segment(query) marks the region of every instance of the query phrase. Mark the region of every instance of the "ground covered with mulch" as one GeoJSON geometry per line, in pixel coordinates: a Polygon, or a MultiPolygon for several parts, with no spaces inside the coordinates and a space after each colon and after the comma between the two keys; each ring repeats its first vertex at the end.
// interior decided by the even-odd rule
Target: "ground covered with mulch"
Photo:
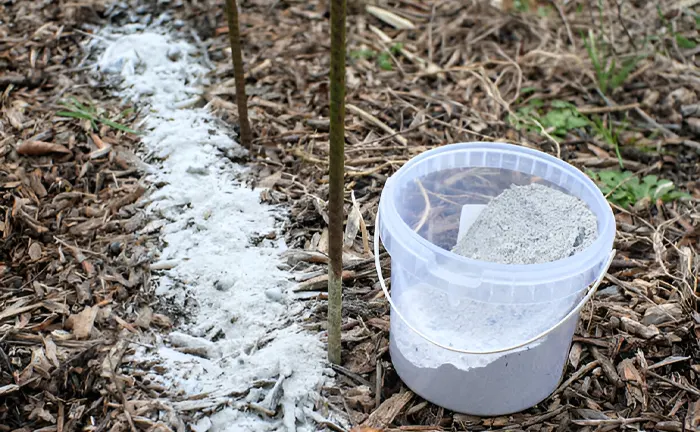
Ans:
{"type": "MultiPolygon", "coordinates": [[[[402,430],[700,430],[698,274],[700,269],[697,242],[700,231],[700,74],[698,70],[698,6],[693,2],[507,2],[500,8],[481,2],[399,0],[377,4],[405,21],[378,19],[377,11],[353,0],[349,5],[346,146],[346,207],[349,224],[345,271],[343,365],[336,367],[336,387],[326,389],[328,399],[353,425],[402,430]],[[414,395],[398,380],[388,352],[389,307],[379,287],[370,250],[379,195],[386,179],[412,157],[436,146],[463,141],[503,141],[543,150],[591,173],[611,200],[617,223],[616,256],[597,297],[583,311],[560,388],[538,406],[510,417],[482,418],[449,412],[414,395]]],[[[134,334],[167,329],[179,318],[156,303],[149,282],[149,267],[158,239],[143,233],[141,168],[135,155],[139,136],[126,131],[140,115],[121,106],[86,72],[90,64],[82,45],[90,36],[84,24],[103,25],[115,12],[104,2],[9,2],[0,3],[0,67],[0,168],[2,244],[0,262],[0,430],[187,430],[187,417],[158,398],[166,391],[120,363],[134,334]]],[[[263,201],[290,207],[293,222],[286,233],[288,262],[297,273],[297,296],[315,311],[311,329],[324,329],[326,316],[328,105],[328,2],[252,1],[241,2],[241,21],[251,122],[255,136],[254,166],[263,201]]],[[[238,121],[222,1],[173,2],[167,6],[205,47],[216,69],[206,100],[221,118],[234,124],[238,121]]],[[[390,274],[390,257],[381,255],[385,277],[390,274]]],[[[150,9],[167,7],[143,1],[150,9]]]]}

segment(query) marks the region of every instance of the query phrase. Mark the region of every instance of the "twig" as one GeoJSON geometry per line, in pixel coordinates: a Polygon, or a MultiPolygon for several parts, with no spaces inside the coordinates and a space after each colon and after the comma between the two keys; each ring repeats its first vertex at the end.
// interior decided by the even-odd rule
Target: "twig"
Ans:
{"type": "Polygon", "coordinates": [[[402,145],[406,146],[408,143],[407,139],[402,136],[398,135],[397,132],[377,118],[369,113],[352,104],[347,104],[346,106],[347,110],[357,115],[364,120],[375,125],[383,130],[388,133],[394,135],[396,140],[400,142],[402,145]]]}
{"type": "Polygon", "coordinates": [[[536,124],[540,129],[542,134],[547,138],[555,145],[557,158],[561,159],[561,147],[558,141],[551,136],[545,129],[540,122],[533,118],[529,119],[536,124]]]}
{"type": "Polygon", "coordinates": [[[647,369],[645,373],[657,379],[661,380],[678,388],[693,394],[694,395],[700,397],[700,391],[693,387],[686,386],[682,384],[675,382],[672,380],[655,373],[647,369]]]}
{"type": "Polygon", "coordinates": [[[577,111],[582,114],[598,114],[616,112],[622,111],[626,111],[638,108],[640,106],[639,103],[631,103],[633,104],[619,105],[615,105],[603,107],[587,107],[577,108],[577,111]]]}
{"type": "Polygon", "coordinates": [[[637,417],[633,418],[604,419],[572,420],[573,423],[578,425],[585,426],[595,426],[618,425],[625,425],[635,423],[650,421],[654,421],[657,419],[650,417],[637,417]]]}
{"type": "Polygon", "coordinates": [[[574,382],[581,378],[586,374],[600,365],[600,362],[597,360],[593,360],[595,361],[590,362],[581,368],[577,371],[556,389],[552,394],[553,396],[561,392],[574,382]]]}
{"type": "Polygon", "coordinates": [[[339,365],[331,364],[332,369],[345,375],[359,383],[359,384],[364,385],[370,388],[372,387],[372,383],[371,383],[360,375],[349,370],[339,365]]]}
{"type": "Polygon", "coordinates": [[[575,40],[572,33],[570,26],[562,9],[560,5],[554,0],[550,0],[550,3],[554,6],[563,22],[570,42],[572,46],[572,51],[576,51],[576,47],[575,40]]]}

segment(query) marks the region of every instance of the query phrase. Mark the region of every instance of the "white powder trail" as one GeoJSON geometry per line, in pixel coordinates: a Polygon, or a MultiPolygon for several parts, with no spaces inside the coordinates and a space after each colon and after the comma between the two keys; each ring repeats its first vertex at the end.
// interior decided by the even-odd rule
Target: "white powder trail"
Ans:
{"type": "Polygon", "coordinates": [[[164,245],[159,260],[175,266],[157,277],[157,294],[171,302],[183,306],[191,323],[170,334],[155,352],[142,349],[141,355],[160,360],[166,371],[162,380],[184,396],[212,393],[203,401],[196,399],[195,403],[226,401],[223,409],[191,426],[199,432],[316,430],[316,425],[305,415],[318,399],[320,387],[328,382],[324,348],[318,336],[302,329],[297,323],[303,318],[304,307],[287,296],[290,274],[278,269],[283,242],[265,239],[257,245],[251,242],[275,230],[284,216],[278,209],[261,204],[259,192],[245,187],[235,179],[246,168],[231,163],[221,152],[243,154],[243,150],[206,108],[192,107],[207,83],[205,63],[195,46],[157,30],[131,29],[130,34],[118,34],[122,29],[105,29],[95,43],[104,49],[96,67],[104,78],[118,77],[118,96],[135,103],[148,114],[142,125],[144,149],[153,157],[149,181],[161,187],[150,196],[148,211],[162,225],[161,238],[164,245]],[[265,406],[269,389],[252,388],[254,382],[264,380],[275,382],[279,376],[287,376],[282,385],[282,396],[278,406],[268,407],[280,413],[272,419],[249,408],[251,403],[265,406]],[[176,347],[195,349],[199,356],[183,354],[176,347]]]}

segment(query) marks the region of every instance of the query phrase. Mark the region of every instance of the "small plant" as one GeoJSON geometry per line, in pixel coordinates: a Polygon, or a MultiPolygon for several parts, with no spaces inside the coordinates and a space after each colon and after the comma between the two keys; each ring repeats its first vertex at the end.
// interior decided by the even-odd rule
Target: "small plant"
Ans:
{"type": "MultiPolygon", "coordinates": [[[[67,111],[59,111],[55,114],[61,117],[68,117],[88,120],[94,130],[98,129],[97,123],[101,123],[118,130],[134,134],[139,134],[139,132],[112,120],[103,117],[93,105],[87,106],[81,103],[75,97],[70,97],[70,102],[61,102],[60,104],[66,107],[67,111]]],[[[122,117],[126,115],[126,111],[121,113],[119,117],[122,117]]]]}
{"type": "Polygon", "coordinates": [[[606,170],[595,173],[589,170],[588,174],[598,185],[602,192],[607,196],[609,201],[627,210],[639,202],[646,199],[653,201],[659,199],[664,202],[668,202],[680,199],[687,199],[691,197],[689,194],[676,190],[673,181],[662,179],[655,175],[647,175],[640,180],[634,173],[627,171],[606,170]]]}
{"type": "Polygon", "coordinates": [[[589,32],[588,38],[584,38],[584,43],[595,72],[599,88],[604,94],[608,94],[623,84],[627,79],[638,63],[644,57],[638,56],[629,58],[623,61],[621,66],[618,65],[615,58],[609,59],[610,55],[605,52],[604,44],[598,42],[591,32],[589,32]]]}
{"type": "Polygon", "coordinates": [[[618,134],[615,130],[611,122],[606,125],[601,118],[595,117],[591,125],[596,134],[602,138],[606,143],[614,148],[621,169],[625,168],[624,167],[619,147],[619,138],[618,134]]]}
{"type": "Polygon", "coordinates": [[[366,49],[351,51],[349,54],[350,58],[355,59],[362,59],[371,60],[375,59],[380,69],[387,71],[393,70],[393,65],[391,55],[398,56],[403,48],[403,44],[397,43],[390,47],[388,51],[377,52],[373,50],[366,49]]]}
{"type": "Polygon", "coordinates": [[[518,129],[524,128],[530,132],[540,132],[539,126],[532,120],[537,120],[551,135],[559,137],[565,137],[568,132],[572,130],[590,125],[590,121],[585,117],[581,115],[573,104],[564,101],[556,100],[550,104],[551,109],[545,112],[542,108],[544,104],[541,100],[534,99],[526,106],[519,109],[515,116],[509,117],[509,121],[518,129]]]}
{"type": "MultiPolygon", "coordinates": [[[[657,5],[657,12],[662,24],[666,26],[669,32],[675,39],[678,47],[685,49],[693,49],[697,47],[697,42],[693,41],[674,31],[671,23],[667,21],[661,9],[661,5],[657,5]]],[[[698,23],[700,18],[696,17],[696,30],[698,27],[698,23]]]]}

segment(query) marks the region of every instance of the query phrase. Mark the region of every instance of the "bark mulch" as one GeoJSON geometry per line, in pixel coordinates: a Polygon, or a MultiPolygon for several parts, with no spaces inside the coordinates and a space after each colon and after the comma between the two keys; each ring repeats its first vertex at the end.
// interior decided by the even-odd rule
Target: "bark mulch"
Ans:
{"type": "MultiPolygon", "coordinates": [[[[343,365],[336,367],[337,386],[324,390],[332,408],[360,430],[438,431],[443,430],[700,430],[699,352],[700,320],[697,303],[700,172],[700,79],[696,41],[698,7],[691,2],[599,2],[573,2],[554,8],[550,2],[505,2],[506,12],[478,1],[432,1],[396,0],[372,7],[349,1],[346,209],[349,224],[345,262],[343,365]],[[450,412],[422,400],[403,385],[393,369],[388,351],[389,307],[379,288],[370,250],[379,195],[385,180],[412,156],[447,143],[477,140],[510,142],[547,151],[580,168],[602,173],[622,166],[640,177],[651,174],[670,181],[693,198],[684,200],[643,199],[633,205],[613,204],[618,225],[616,258],[596,299],[584,309],[560,388],[535,408],[507,417],[481,418],[450,412]],[[643,54],[620,83],[595,68],[585,48],[590,31],[604,60],[616,59],[615,71],[635,54],[643,54]],[[577,123],[580,116],[600,121],[598,128],[577,123]]],[[[100,1],[2,2],[0,32],[0,167],[2,247],[0,285],[0,431],[143,430],[186,430],[187,417],[159,398],[164,389],[122,361],[140,332],[166,330],[177,317],[158,310],[148,286],[150,254],[157,244],[143,228],[141,171],[134,155],[138,136],[100,122],[102,118],[132,127],[136,114],[123,109],[83,73],[90,61],[79,43],[88,37],[78,24],[103,22],[106,6],[100,1]],[[59,111],[86,112],[96,121],[58,115],[59,111]]],[[[290,206],[293,222],[285,237],[291,249],[286,259],[298,282],[297,293],[316,312],[309,328],[324,329],[326,318],[328,103],[328,2],[250,0],[240,4],[250,112],[257,153],[255,166],[264,201],[290,206]]],[[[171,2],[172,14],[187,21],[217,67],[215,84],[206,94],[207,101],[225,121],[238,122],[222,1],[171,2]]],[[[384,251],[380,258],[388,277],[390,257],[384,251]]]]}
{"type": "Polygon", "coordinates": [[[0,3],[0,149],[0,349],[0,431],[28,431],[125,430],[152,426],[157,423],[144,415],[159,408],[141,395],[155,393],[119,368],[131,336],[144,329],[170,326],[170,318],[155,313],[147,304],[151,301],[146,290],[154,242],[138,231],[146,223],[139,200],[146,190],[139,180],[143,172],[134,153],[139,137],[124,130],[133,123],[136,114],[106,98],[103,90],[84,73],[89,67],[88,57],[81,45],[89,35],[82,28],[103,23],[104,2],[21,1],[0,3]]]}
{"type": "MultiPolygon", "coordinates": [[[[555,8],[548,2],[532,4],[529,10],[502,11],[480,2],[397,0],[379,5],[410,23],[402,30],[351,1],[348,22],[346,181],[347,246],[345,251],[343,365],[337,368],[338,387],[327,391],[336,410],[346,412],[353,425],[398,430],[613,430],[629,428],[675,431],[700,429],[700,393],[698,389],[700,318],[697,308],[699,210],[700,186],[698,107],[700,90],[698,49],[683,41],[695,38],[697,8],[692,11],[674,3],[602,3],[602,8],[581,1],[555,8]],[[619,195],[612,204],[618,225],[615,259],[596,299],[584,309],[560,387],[546,401],[523,413],[495,418],[482,418],[450,412],[422,400],[403,385],[392,368],[388,351],[389,307],[378,285],[370,250],[379,195],[384,181],[408,159],[428,149],[449,143],[480,140],[510,142],[546,151],[586,171],[603,172],[623,168],[641,178],[648,175],[670,180],[693,199],[664,201],[649,196],[627,207],[619,195]],[[586,47],[591,31],[602,63],[617,59],[611,74],[597,73],[586,47]],[[599,122],[599,127],[567,125],[569,116],[599,122]],[[611,84],[617,72],[627,63],[634,66],[619,84],[611,84]]],[[[298,272],[297,294],[315,308],[318,321],[310,327],[324,329],[326,317],[327,187],[328,129],[328,10],[325,2],[255,2],[244,4],[241,16],[250,99],[250,113],[260,156],[257,164],[264,200],[292,206],[293,225],[287,233],[289,266],[298,272]]],[[[231,82],[224,82],[209,93],[209,102],[235,117],[231,82]]],[[[213,57],[225,51],[226,39],[220,35],[209,47],[213,57]]],[[[380,256],[386,278],[390,273],[390,259],[385,252],[380,256]]],[[[220,60],[220,75],[230,76],[228,58],[220,60]]]]}

